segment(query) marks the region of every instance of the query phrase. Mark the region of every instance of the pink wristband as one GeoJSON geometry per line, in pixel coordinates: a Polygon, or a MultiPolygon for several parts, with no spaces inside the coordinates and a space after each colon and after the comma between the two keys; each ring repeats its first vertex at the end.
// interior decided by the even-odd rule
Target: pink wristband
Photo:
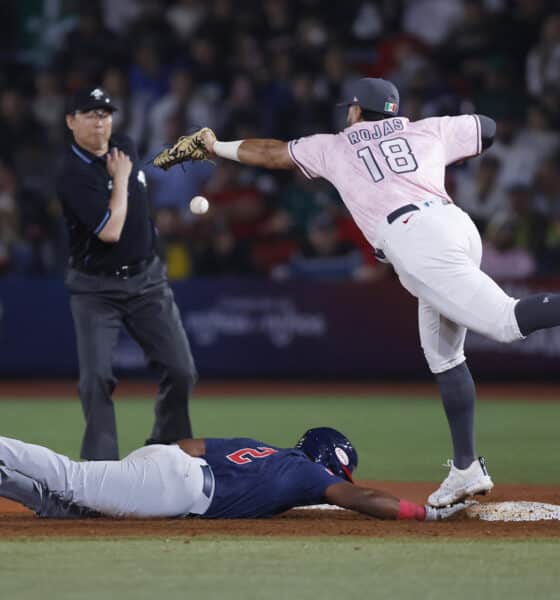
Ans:
{"type": "Polygon", "coordinates": [[[426,511],[424,507],[413,503],[406,500],[400,500],[399,505],[399,511],[397,519],[402,520],[406,519],[410,520],[414,519],[420,521],[424,521],[426,518],[426,511]]]}

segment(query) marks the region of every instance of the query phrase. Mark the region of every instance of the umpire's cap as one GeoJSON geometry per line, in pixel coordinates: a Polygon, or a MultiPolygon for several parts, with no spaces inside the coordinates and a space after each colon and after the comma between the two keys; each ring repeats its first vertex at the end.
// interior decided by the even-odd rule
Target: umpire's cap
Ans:
{"type": "Polygon", "coordinates": [[[350,84],[347,88],[343,99],[336,106],[342,106],[359,105],[361,108],[390,116],[398,115],[400,98],[399,93],[396,87],[392,82],[379,78],[362,78],[350,84]]]}
{"type": "Polygon", "coordinates": [[[356,451],[349,439],[345,437],[342,433],[332,428],[327,427],[311,428],[304,433],[302,437],[298,442],[295,447],[303,451],[312,461],[323,465],[340,477],[352,482],[352,473],[358,464],[358,456],[356,451]]]}
{"type": "Polygon", "coordinates": [[[79,112],[85,112],[97,109],[103,109],[113,112],[119,110],[112,102],[111,98],[106,94],[104,90],[98,87],[81,90],[79,91],[69,100],[66,112],[68,114],[79,112]]]}

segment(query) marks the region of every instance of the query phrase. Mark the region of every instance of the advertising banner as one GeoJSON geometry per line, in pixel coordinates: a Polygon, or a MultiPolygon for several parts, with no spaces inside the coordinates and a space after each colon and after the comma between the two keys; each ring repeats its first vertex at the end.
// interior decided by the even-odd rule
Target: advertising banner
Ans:
{"type": "MultiPolygon", "coordinates": [[[[374,284],[347,282],[326,283],[297,281],[286,283],[233,278],[229,279],[195,279],[173,284],[174,294],[186,328],[201,377],[216,378],[261,378],[265,377],[403,379],[430,377],[418,340],[416,301],[393,279],[374,284]]],[[[6,277],[0,280],[0,375],[12,377],[77,377],[78,369],[73,327],[67,292],[59,279],[29,279],[6,277]]],[[[475,376],[489,379],[560,378],[560,327],[546,332],[537,332],[524,341],[503,345],[469,332],[466,345],[468,359],[475,376]]],[[[123,329],[112,359],[116,373],[141,376],[147,373],[144,353],[123,329]]],[[[532,292],[560,290],[560,280],[520,282],[504,286],[510,294],[519,297],[532,292]]]]}

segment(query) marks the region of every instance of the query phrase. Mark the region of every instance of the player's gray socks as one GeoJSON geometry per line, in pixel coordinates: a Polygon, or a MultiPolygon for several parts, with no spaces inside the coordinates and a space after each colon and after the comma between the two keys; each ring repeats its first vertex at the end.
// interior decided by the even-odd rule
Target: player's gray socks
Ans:
{"type": "Polygon", "coordinates": [[[436,377],[450,429],[454,453],[454,465],[460,469],[466,469],[476,458],[474,440],[474,416],[476,395],[474,382],[470,372],[465,362],[447,371],[437,374],[436,377]]]}
{"type": "Polygon", "coordinates": [[[521,333],[526,336],[535,331],[560,325],[560,294],[535,294],[522,299],[515,305],[515,314],[521,333]]]}

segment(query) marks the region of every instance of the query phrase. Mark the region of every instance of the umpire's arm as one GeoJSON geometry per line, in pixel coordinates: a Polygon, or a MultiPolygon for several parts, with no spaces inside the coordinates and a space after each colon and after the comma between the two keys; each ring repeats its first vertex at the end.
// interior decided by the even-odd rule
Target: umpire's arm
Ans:
{"type": "Polygon", "coordinates": [[[105,225],[97,234],[102,241],[108,243],[115,243],[119,241],[126,217],[128,206],[128,181],[132,168],[132,163],[129,157],[120,150],[114,147],[107,155],[107,170],[111,176],[113,181],[112,193],[109,203],[110,216],[105,225]]]}

